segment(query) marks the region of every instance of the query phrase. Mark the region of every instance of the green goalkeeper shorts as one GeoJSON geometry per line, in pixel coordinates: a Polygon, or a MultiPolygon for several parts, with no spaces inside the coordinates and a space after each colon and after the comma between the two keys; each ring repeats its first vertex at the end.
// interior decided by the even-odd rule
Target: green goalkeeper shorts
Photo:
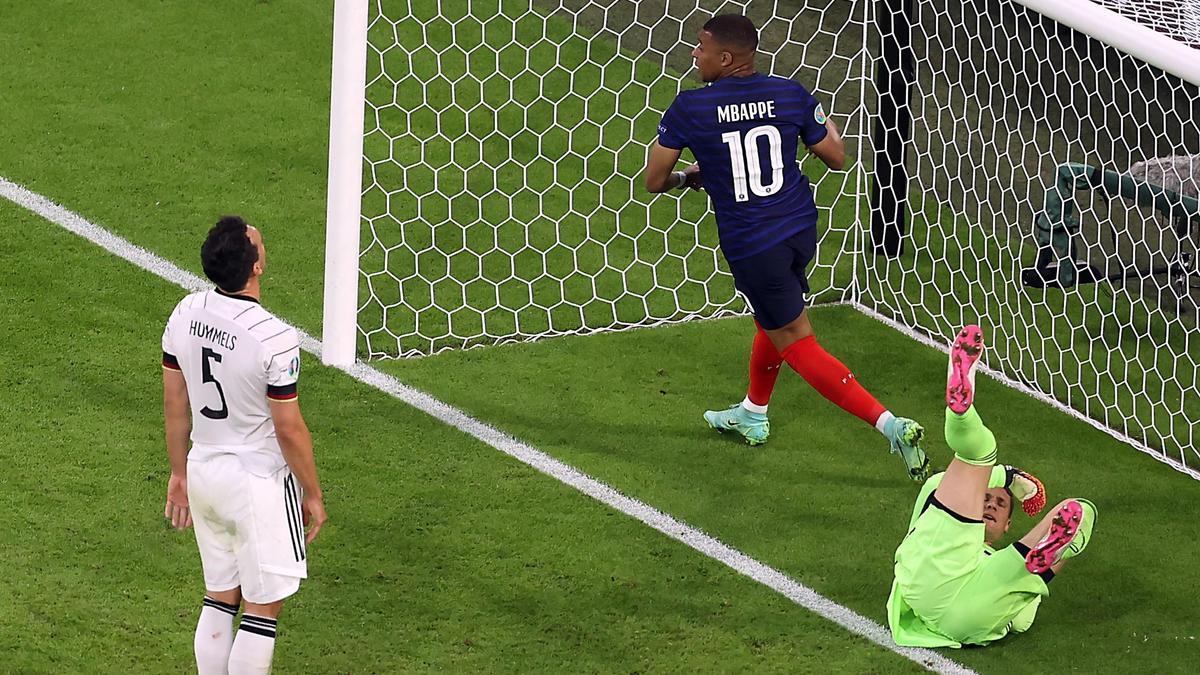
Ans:
{"type": "Polygon", "coordinates": [[[949,511],[933,500],[897,550],[895,560],[896,587],[908,607],[933,631],[962,644],[985,644],[1006,636],[1015,617],[1048,594],[1048,588],[1042,578],[1027,571],[1024,558],[1012,545],[989,555],[984,543],[984,524],[980,521],[971,521],[949,511]]]}

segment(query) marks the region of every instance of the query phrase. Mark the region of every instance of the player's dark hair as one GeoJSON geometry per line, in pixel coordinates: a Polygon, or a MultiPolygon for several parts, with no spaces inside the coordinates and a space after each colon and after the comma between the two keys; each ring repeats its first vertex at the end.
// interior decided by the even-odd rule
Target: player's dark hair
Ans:
{"type": "Polygon", "coordinates": [[[205,274],[220,290],[231,293],[244,289],[253,272],[253,266],[258,260],[258,249],[247,236],[248,225],[242,217],[234,215],[222,217],[209,231],[200,251],[202,264],[205,274]]]}
{"type": "Polygon", "coordinates": [[[722,45],[743,51],[756,51],[759,42],[757,29],[751,19],[739,14],[721,14],[713,17],[704,24],[703,30],[711,34],[716,41],[722,45]]]}

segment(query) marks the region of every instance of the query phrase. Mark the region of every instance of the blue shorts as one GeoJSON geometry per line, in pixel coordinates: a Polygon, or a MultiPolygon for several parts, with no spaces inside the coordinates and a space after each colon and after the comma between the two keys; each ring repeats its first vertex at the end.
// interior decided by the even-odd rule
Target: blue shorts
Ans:
{"type": "Polygon", "coordinates": [[[759,253],[728,263],[737,289],[747,297],[758,323],[766,330],[778,329],[798,318],[805,308],[809,286],[805,270],[815,255],[817,240],[817,228],[813,226],[803,230],[759,253]]]}

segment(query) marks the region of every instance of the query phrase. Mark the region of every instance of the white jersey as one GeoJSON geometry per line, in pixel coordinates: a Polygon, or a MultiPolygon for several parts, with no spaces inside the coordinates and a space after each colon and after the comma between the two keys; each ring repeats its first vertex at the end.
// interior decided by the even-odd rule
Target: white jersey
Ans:
{"type": "Polygon", "coordinates": [[[300,362],[299,338],[296,331],[265,309],[253,298],[211,290],[190,294],[178,303],[168,321],[162,337],[163,367],[181,371],[186,382],[192,419],[190,461],[202,461],[220,454],[237,454],[246,469],[258,475],[270,475],[285,465],[277,440],[268,400],[287,401],[296,399],[300,362]]]}

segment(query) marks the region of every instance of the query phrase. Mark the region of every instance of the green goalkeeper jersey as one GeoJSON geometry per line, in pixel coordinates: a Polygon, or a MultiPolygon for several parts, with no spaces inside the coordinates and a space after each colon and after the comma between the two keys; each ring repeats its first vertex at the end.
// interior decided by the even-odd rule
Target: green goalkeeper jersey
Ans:
{"type": "MultiPolygon", "coordinates": [[[[936,490],[946,473],[942,472],[930,477],[923,485],[915,502],[908,526],[910,532],[916,525],[917,521],[924,511],[926,503],[936,490]]],[[[988,489],[1004,487],[1007,479],[1004,465],[994,465],[992,469],[988,484],[988,489]]],[[[980,544],[988,551],[993,551],[982,539],[980,544]]]]}
{"type": "MultiPolygon", "coordinates": [[[[926,482],[915,501],[907,536],[896,552],[895,577],[887,604],[889,624],[895,641],[898,645],[924,647],[960,647],[964,644],[985,644],[1003,637],[1011,631],[1023,632],[1032,625],[1042,597],[1049,595],[1045,582],[1025,569],[1024,558],[1011,546],[996,552],[985,544],[983,523],[965,522],[938,508],[925,505],[945,475],[940,472],[926,482]]],[[[988,487],[1002,487],[1005,483],[1004,467],[995,466],[988,487]]]]}

